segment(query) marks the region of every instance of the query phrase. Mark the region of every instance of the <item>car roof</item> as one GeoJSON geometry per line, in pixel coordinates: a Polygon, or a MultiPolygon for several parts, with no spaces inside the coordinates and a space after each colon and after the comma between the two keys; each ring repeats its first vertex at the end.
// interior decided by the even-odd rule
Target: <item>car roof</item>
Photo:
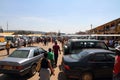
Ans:
{"type": "Polygon", "coordinates": [[[109,50],[101,49],[84,49],[82,50],[88,53],[88,54],[97,53],[106,52],[111,53],[115,53],[109,50]]]}
{"type": "Polygon", "coordinates": [[[73,42],[86,41],[99,42],[97,41],[101,42],[101,40],[91,39],[69,39],[69,41],[73,42]]]}
{"type": "Polygon", "coordinates": [[[35,46],[32,46],[30,47],[24,47],[16,49],[18,50],[32,50],[40,47],[35,46]]]}

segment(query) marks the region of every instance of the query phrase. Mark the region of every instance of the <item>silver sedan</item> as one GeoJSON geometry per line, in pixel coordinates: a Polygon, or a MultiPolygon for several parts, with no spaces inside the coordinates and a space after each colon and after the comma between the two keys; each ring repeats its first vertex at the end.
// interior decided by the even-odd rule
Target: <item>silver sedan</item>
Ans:
{"type": "Polygon", "coordinates": [[[43,55],[46,51],[44,49],[37,47],[32,46],[34,47],[29,47],[19,48],[12,52],[9,56],[4,59],[0,61],[0,73],[9,74],[17,74],[22,76],[26,74],[28,74],[32,76],[33,75],[41,68],[37,66],[41,65],[39,63],[40,59],[44,56],[43,55]]]}

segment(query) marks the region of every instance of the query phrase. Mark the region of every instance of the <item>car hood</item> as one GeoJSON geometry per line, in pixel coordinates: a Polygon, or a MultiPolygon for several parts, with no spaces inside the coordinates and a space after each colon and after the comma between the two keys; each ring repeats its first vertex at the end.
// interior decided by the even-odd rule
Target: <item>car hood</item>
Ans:
{"type": "MultiPolygon", "coordinates": [[[[77,58],[72,57],[72,55],[65,55],[64,57],[63,55],[63,60],[66,62],[78,62],[80,60],[77,58]]],[[[73,53],[73,55],[74,55],[74,54],[73,53]]]]}
{"type": "Polygon", "coordinates": [[[28,60],[27,58],[16,58],[12,57],[8,57],[0,61],[0,65],[4,65],[5,64],[9,65],[10,63],[10,65],[14,64],[18,65],[23,63],[24,62],[28,60]]]}

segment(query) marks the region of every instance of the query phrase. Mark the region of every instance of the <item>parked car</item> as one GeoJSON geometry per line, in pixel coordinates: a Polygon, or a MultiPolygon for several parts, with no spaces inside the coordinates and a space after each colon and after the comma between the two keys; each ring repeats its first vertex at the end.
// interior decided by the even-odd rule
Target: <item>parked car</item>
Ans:
{"type": "Polygon", "coordinates": [[[82,49],[86,49],[90,48],[95,49],[99,49],[112,50],[112,49],[107,46],[104,41],[92,39],[69,39],[67,43],[64,45],[63,49],[64,53],[63,51],[64,55],[70,54],[79,53],[82,49]]]}
{"type": "Polygon", "coordinates": [[[10,41],[10,47],[17,47],[18,43],[17,44],[17,39],[13,36],[5,36],[5,39],[8,41],[10,41]]]}
{"type": "Polygon", "coordinates": [[[62,67],[62,69],[68,79],[71,78],[78,78],[80,80],[92,80],[96,78],[111,78],[112,76],[112,72],[114,64],[115,53],[111,51],[102,49],[83,49],[80,53],[76,54],[72,54],[66,55],[63,56],[62,67]]]}
{"type": "Polygon", "coordinates": [[[38,62],[43,56],[43,55],[46,51],[43,49],[38,47],[32,46],[33,47],[29,47],[19,48],[14,51],[6,58],[2,60],[0,60],[0,73],[9,74],[17,74],[22,76],[26,74],[33,75],[36,73],[36,67],[38,66],[38,62]]]}

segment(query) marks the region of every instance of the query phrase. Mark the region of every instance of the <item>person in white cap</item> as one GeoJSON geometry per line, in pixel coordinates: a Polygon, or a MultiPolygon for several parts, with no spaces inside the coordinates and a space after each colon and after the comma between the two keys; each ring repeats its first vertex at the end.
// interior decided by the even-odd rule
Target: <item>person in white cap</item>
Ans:
{"type": "Polygon", "coordinates": [[[113,71],[113,80],[120,80],[120,46],[118,46],[114,49],[116,49],[116,53],[114,66],[113,71]]]}

